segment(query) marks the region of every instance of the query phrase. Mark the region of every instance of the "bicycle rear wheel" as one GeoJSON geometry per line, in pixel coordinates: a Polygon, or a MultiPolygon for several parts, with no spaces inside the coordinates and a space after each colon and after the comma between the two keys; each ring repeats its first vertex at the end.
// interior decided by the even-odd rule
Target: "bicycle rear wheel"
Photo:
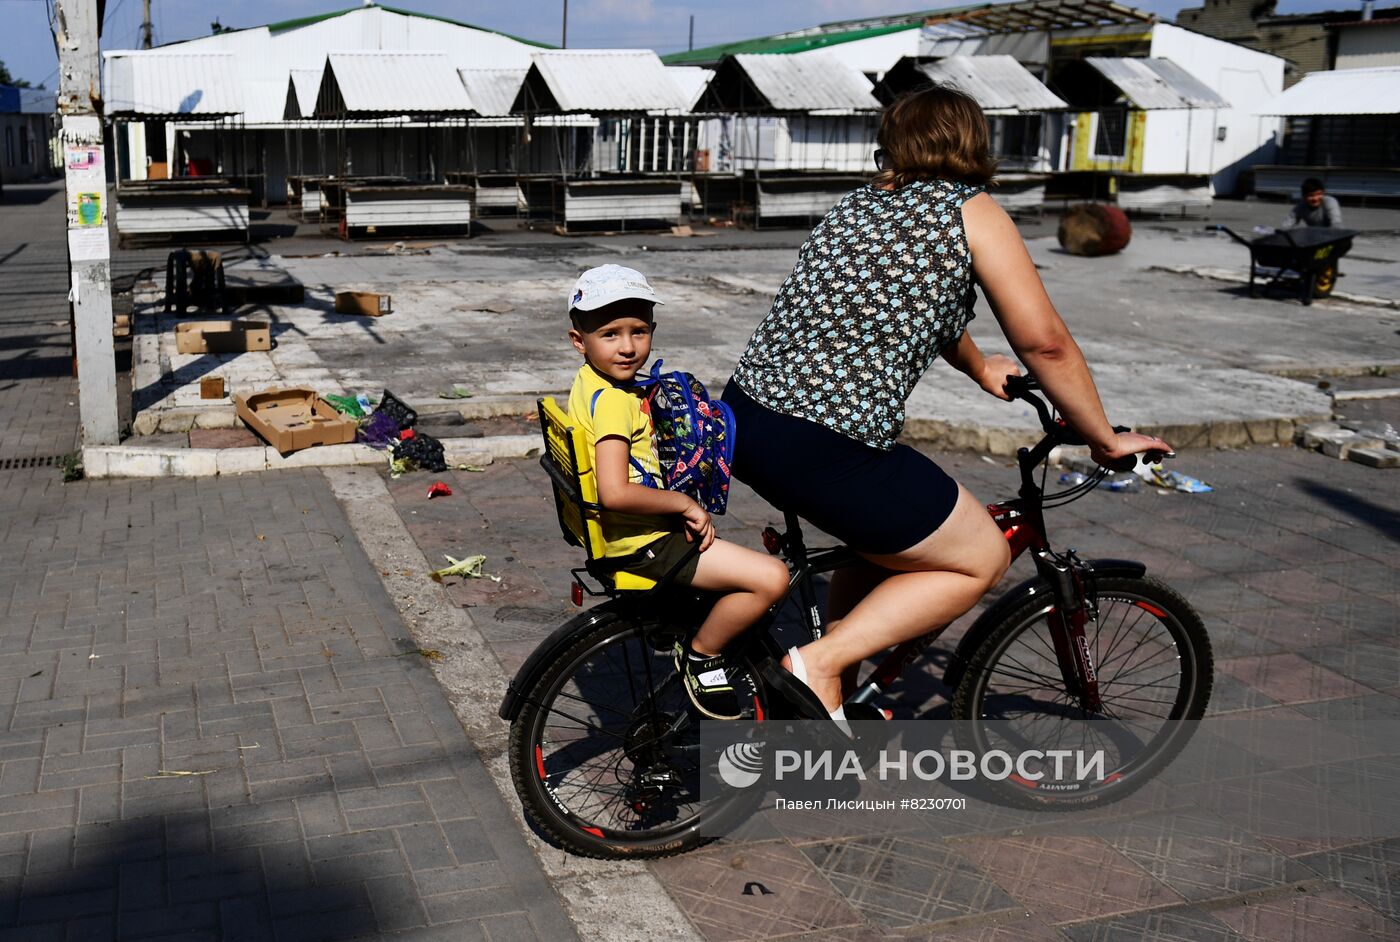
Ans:
{"type": "MultiPolygon", "coordinates": [[[[698,713],[690,703],[673,664],[672,644],[684,634],[678,629],[639,625],[622,618],[604,620],[579,636],[536,685],[510,732],[510,766],[517,793],[532,820],[563,847],[582,856],[610,858],[655,858],[682,852],[714,840],[746,795],[719,787],[701,761],[698,713]]],[[[730,676],[742,703],[751,704],[746,720],[763,717],[764,694],[755,669],[743,659],[730,658],[730,676]]]]}
{"type": "Polygon", "coordinates": [[[1076,766],[1047,761],[1032,768],[1042,777],[1034,780],[1015,775],[985,784],[996,798],[1015,805],[1043,810],[1064,810],[1119,800],[1143,785],[1184,747],[1194,729],[1190,722],[1204,716],[1214,676],[1210,642],[1200,618],[1186,600],[1164,583],[1145,577],[1100,577],[1096,580],[1098,617],[1086,624],[1086,639],[1096,667],[1103,712],[1091,713],[1067,693],[1051,638],[1048,619],[1054,600],[1039,594],[1006,615],[973,654],[954,696],[952,709],[958,745],[982,755],[996,749],[1018,754],[1030,750],[1069,749],[1105,753],[1102,780],[1079,780],[1076,766]]]}

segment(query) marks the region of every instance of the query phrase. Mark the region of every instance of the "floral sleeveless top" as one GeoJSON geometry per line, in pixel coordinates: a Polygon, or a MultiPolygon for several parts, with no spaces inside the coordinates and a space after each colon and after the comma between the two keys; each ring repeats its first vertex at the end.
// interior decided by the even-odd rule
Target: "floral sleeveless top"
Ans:
{"type": "Polygon", "coordinates": [[[983,188],[950,181],[930,180],[887,191],[868,185],[845,196],[820,222],[800,250],[797,264],[780,289],[770,311],[752,336],[735,373],[735,380],[754,400],[775,411],[813,421],[877,449],[891,450],[904,424],[906,400],[935,357],[962,334],[973,315],[971,255],[963,229],[961,205],[983,188]]]}

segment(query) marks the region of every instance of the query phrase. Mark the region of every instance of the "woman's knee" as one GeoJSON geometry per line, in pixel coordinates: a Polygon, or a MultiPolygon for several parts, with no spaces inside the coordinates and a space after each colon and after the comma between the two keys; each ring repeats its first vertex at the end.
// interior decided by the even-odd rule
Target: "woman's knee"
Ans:
{"type": "Polygon", "coordinates": [[[980,575],[989,590],[999,583],[1009,569],[1012,561],[1012,556],[1008,541],[998,532],[994,543],[990,544],[985,569],[980,575]]]}

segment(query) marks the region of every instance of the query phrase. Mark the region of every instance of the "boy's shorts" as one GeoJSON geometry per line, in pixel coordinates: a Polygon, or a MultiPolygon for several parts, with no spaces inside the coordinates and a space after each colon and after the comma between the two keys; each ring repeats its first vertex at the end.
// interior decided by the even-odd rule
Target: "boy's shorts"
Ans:
{"type": "MultiPolygon", "coordinates": [[[[642,561],[625,569],[630,573],[660,582],[695,545],[686,537],[686,533],[682,531],[668,534],[652,542],[639,551],[643,557],[642,561]]],[[[692,582],[698,566],[699,553],[693,553],[673,578],[674,585],[688,586],[692,582]]]]}

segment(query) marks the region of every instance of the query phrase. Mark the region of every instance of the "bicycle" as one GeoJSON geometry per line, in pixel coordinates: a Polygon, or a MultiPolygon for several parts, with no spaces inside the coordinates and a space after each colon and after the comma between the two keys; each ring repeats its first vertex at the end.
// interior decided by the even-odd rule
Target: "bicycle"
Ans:
{"type": "MultiPolygon", "coordinates": [[[[1082,498],[1110,473],[1102,467],[1083,482],[1047,496],[1043,469],[1054,446],[1083,443],[1047,406],[1031,377],[1013,377],[1007,393],[1034,406],[1045,434],[1039,443],[1018,453],[1021,482],[1018,497],[987,506],[1016,556],[1031,552],[1038,573],[1004,592],[970,627],[952,654],[943,680],[953,692],[950,711],[957,724],[958,745],[983,755],[1009,738],[1045,741],[1044,726],[1113,718],[1132,734],[1106,743],[1111,753],[1100,781],[1012,777],[986,784],[993,798],[1014,806],[1060,811],[1117,801],[1137,789],[1175,757],[1192,734],[1190,721],[1203,717],[1212,687],[1212,648],[1201,619],[1184,598],[1133,560],[1083,559],[1072,549],[1056,553],[1050,544],[1042,511],[1082,498]]],[[[704,618],[704,597],[669,584],[679,566],[656,584],[632,584],[595,553],[597,507],[584,447],[553,400],[540,401],[546,446],[541,462],[551,478],[564,537],[588,550],[588,564],[572,571],[574,604],[591,594],[608,598],[556,629],[520,667],[498,712],[511,723],[509,760],[515,787],[532,822],[560,845],[579,855],[611,858],[668,856],[713,840],[716,822],[736,812],[736,801],[701,798],[708,771],[700,766],[698,716],[689,705],[672,660],[672,646],[704,618]],[[585,574],[602,583],[601,591],[587,585],[585,574]]],[[[793,695],[793,681],[778,665],[785,652],[770,630],[781,603],[725,652],[749,722],[828,718],[814,695],[793,695]]],[[[813,578],[853,564],[859,557],[846,546],[808,550],[798,520],[787,512],[784,533],[765,527],[764,547],[787,560],[791,573],[788,599],[796,598],[805,630],[815,640],[823,629],[813,578]]],[[[936,638],[942,628],[893,648],[845,702],[850,719],[880,719],[872,704],[936,638]]]]}

